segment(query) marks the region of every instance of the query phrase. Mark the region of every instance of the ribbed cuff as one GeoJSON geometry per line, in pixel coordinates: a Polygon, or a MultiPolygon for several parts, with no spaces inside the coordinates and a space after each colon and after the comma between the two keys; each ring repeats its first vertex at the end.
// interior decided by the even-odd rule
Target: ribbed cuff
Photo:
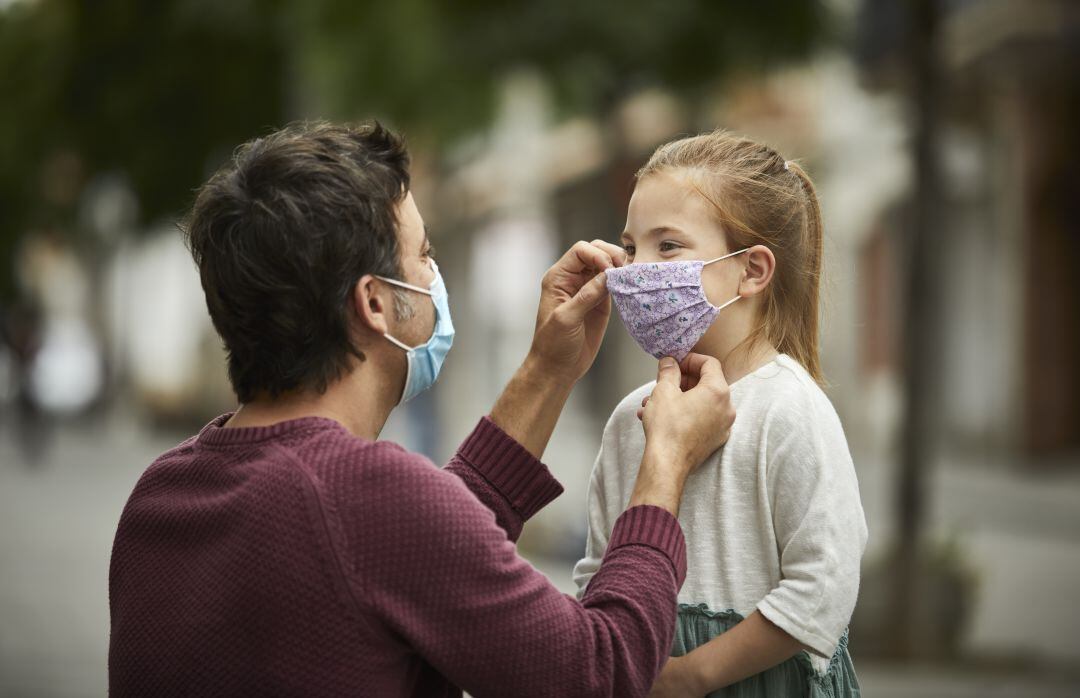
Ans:
{"type": "Polygon", "coordinates": [[[487,417],[483,417],[477,426],[460,447],[458,454],[475,469],[510,502],[514,509],[526,520],[561,494],[564,489],[544,464],[487,417]]]}
{"type": "Polygon", "coordinates": [[[667,510],[653,505],[640,505],[629,508],[621,514],[615,523],[605,556],[618,547],[626,545],[646,545],[664,553],[672,562],[676,572],[677,584],[680,588],[685,580],[687,565],[685,539],[679,521],[667,510]]]}

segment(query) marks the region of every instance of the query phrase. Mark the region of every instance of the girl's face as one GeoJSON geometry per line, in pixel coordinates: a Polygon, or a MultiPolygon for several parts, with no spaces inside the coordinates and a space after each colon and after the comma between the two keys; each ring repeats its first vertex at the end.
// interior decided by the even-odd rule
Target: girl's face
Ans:
{"type": "MultiPolygon", "coordinates": [[[[651,174],[639,181],[630,200],[625,229],[620,238],[627,255],[627,263],[664,262],[678,260],[711,260],[733,251],[728,247],[727,236],[712,214],[712,204],[693,188],[683,173],[676,171],[651,174]]],[[[739,287],[746,261],[744,254],[705,266],[702,276],[704,290],[710,302],[718,306],[739,294],[739,287]]]]}

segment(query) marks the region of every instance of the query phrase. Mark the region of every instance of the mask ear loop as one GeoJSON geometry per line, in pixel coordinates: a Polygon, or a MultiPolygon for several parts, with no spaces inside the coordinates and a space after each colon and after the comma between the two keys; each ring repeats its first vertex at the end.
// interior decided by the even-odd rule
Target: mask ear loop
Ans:
{"type": "MultiPolygon", "coordinates": [[[[390,284],[421,293],[429,296],[433,296],[433,292],[429,289],[425,289],[397,280],[377,275],[373,275],[378,279],[390,284]]],[[[386,332],[383,337],[408,353],[417,347],[410,347],[386,332]]]]}
{"type": "Polygon", "coordinates": [[[733,257],[746,252],[752,248],[745,248],[740,250],[703,262],[703,266],[732,257],[733,257]]]}
{"type": "MultiPolygon", "coordinates": [[[[746,252],[750,250],[750,248],[744,248],[744,249],[736,251],[708,261],[704,262],[703,266],[732,257],[733,257],[746,252]]],[[[742,298],[738,295],[719,306],[716,306],[718,313],[742,298]]]]}
{"type": "Polygon", "coordinates": [[[411,352],[415,347],[410,347],[394,337],[388,333],[387,333],[382,336],[400,348],[407,352],[411,352]]]}
{"type": "Polygon", "coordinates": [[[410,290],[432,296],[433,292],[429,289],[425,289],[408,283],[393,279],[377,275],[373,277],[385,282],[410,290]]]}
{"type": "Polygon", "coordinates": [[[719,306],[717,306],[717,312],[721,311],[732,304],[741,299],[741,296],[736,296],[719,306]]]}

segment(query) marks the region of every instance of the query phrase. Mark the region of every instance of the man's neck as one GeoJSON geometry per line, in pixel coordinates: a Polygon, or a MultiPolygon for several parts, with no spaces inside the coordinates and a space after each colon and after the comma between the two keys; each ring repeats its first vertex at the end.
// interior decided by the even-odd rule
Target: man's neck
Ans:
{"type": "Polygon", "coordinates": [[[332,384],[321,395],[312,391],[283,395],[276,398],[260,397],[241,405],[225,426],[231,428],[264,426],[305,417],[322,417],[336,421],[352,434],[370,440],[376,440],[397,401],[397,396],[392,394],[400,391],[400,387],[385,385],[386,381],[376,380],[379,375],[371,366],[364,366],[332,384]]]}

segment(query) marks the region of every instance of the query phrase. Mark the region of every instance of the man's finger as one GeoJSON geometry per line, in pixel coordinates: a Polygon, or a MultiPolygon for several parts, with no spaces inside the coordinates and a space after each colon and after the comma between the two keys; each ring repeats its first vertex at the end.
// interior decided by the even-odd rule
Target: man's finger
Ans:
{"type": "Polygon", "coordinates": [[[657,379],[657,384],[667,383],[677,388],[680,386],[681,372],[678,364],[673,357],[668,356],[663,358],[659,361],[657,379]]]}
{"type": "Polygon", "coordinates": [[[700,376],[702,367],[708,360],[717,361],[712,357],[701,354],[691,352],[686,355],[680,364],[683,373],[695,377],[700,376]]]}
{"type": "Polygon", "coordinates": [[[579,324],[583,322],[586,315],[608,297],[606,282],[606,277],[603,273],[599,273],[579,289],[576,294],[563,304],[559,309],[568,324],[579,324]]]}
{"type": "Polygon", "coordinates": [[[626,261],[626,252],[622,247],[599,239],[594,239],[590,244],[606,252],[611,258],[615,267],[620,267],[624,265],[626,261]]]}
{"type": "Polygon", "coordinates": [[[727,390],[729,387],[721,366],[720,362],[713,357],[704,357],[704,361],[701,361],[699,366],[697,366],[698,385],[705,384],[719,390],[727,390]]]}
{"type": "Polygon", "coordinates": [[[598,247],[583,241],[579,241],[572,246],[555,265],[559,269],[571,273],[577,274],[587,269],[604,270],[613,267],[614,263],[610,254],[598,247]]]}

